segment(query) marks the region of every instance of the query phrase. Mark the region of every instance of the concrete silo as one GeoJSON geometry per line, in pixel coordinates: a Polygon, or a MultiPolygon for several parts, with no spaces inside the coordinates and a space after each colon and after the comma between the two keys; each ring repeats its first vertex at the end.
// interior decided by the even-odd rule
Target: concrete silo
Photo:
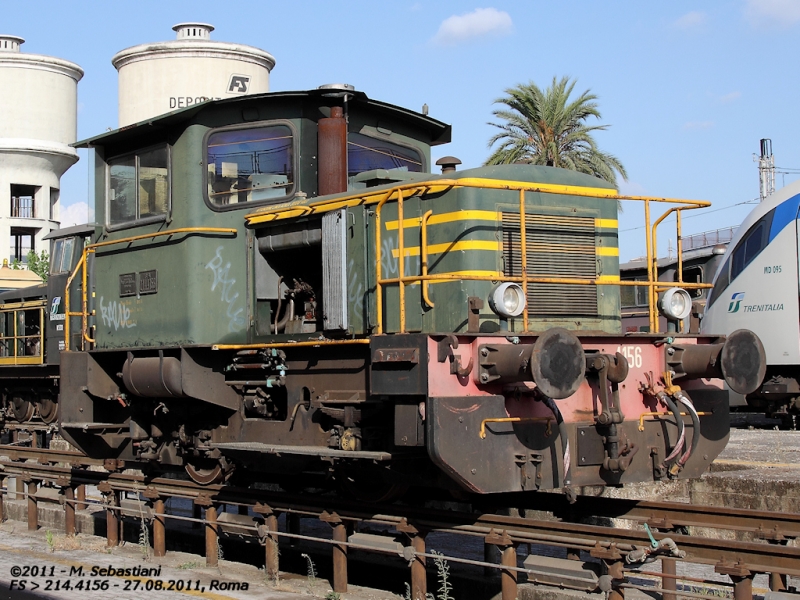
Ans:
{"type": "Polygon", "coordinates": [[[177,40],[139,45],[119,51],[111,60],[119,75],[119,126],[121,127],[207,100],[229,98],[240,95],[261,93],[269,91],[269,76],[276,59],[270,54],[253,46],[211,40],[210,35],[215,27],[202,23],[182,23],[172,27],[177,33],[177,40]]]}
{"type": "Polygon", "coordinates": [[[49,246],[42,238],[51,231],[58,228],[60,179],[64,172],[78,160],[78,153],[68,145],[76,141],[77,127],[77,85],[84,71],[74,63],[54,57],[24,53],[19,50],[25,39],[10,35],[0,35],[0,117],[0,257],[24,262],[28,251],[49,250],[49,246]]]}

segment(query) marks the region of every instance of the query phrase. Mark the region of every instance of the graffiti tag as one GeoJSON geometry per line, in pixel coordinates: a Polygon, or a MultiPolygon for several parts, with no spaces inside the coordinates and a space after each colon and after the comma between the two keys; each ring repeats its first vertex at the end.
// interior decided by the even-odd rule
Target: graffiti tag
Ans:
{"type": "Polygon", "coordinates": [[[222,255],[223,247],[219,246],[216,250],[214,258],[206,265],[205,269],[211,269],[214,275],[214,279],[211,289],[212,293],[219,288],[221,295],[221,301],[227,305],[226,315],[229,319],[228,330],[232,332],[239,332],[245,327],[244,307],[236,309],[237,301],[239,297],[239,293],[234,291],[234,286],[237,281],[229,276],[231,264],[230,262],[225,263],[222,255]]]}
{"type": "Polygon", "coordinates": [[[129,306],[120,301],[113,301],[104,306],[104,297],[100,297],[99,304],[102,320],[105,326],[109,327],[113,326],[115,330],[131,328],[135,327],[136,323],[131,321],[131,312],[129,306]]]}

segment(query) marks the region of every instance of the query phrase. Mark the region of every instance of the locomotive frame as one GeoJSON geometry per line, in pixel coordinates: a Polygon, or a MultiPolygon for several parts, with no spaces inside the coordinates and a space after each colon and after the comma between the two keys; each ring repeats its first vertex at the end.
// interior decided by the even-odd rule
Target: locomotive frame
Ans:
{"type": "MultiPolygon", "coordinates": [[[[57,274],[39,294],[49,305],[45,365],[56,374],[60,432],[73,446],[112,465],[138,464],[155,469],[185,468],[194,481],[209,483],[234,475],[286,485],[331,485],[369,500],[393,499],[411,485],[486,494],[700,475],[725,445],[729,410],[721,383],[748,390],[763,369],[763,347],[750,332],[735,332],[728,340],[684,334],[622,336],[620,329],[617,200],[644,200],[650,253],[650,203],[665,201],[674,205],[663,215],[708,205],[699,201],[621,196],[606,183],[580,173],[523,164],[435,174],[427,173],[432,145],[449,141],[449,127],[426,116],[372,100],[358,91],[329,89],[284,92],[202,104],[79,143],[94,150],[96,210],[102,223],[73,232],[73,239],[86,239],[68,274],[57,274]]],[[[14,405],[8,378],[1,369],[8,418],[32,416],[14,405]]],[[[652,323],[661,283],[650,277],[652,323]]],[[[45,405],[32,387],[21,408],[45,405]]]]}

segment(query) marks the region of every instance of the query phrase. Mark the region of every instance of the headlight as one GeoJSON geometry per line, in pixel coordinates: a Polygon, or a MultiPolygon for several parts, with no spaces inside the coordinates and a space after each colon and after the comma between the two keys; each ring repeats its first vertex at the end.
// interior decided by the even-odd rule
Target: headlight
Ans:
{"type": "Polygon", "coordinates": [[[500,316],[508,318],[520,316],[526,307],[526,296],[521,286],[515,283],[507,282],[499,285],[494,289],[490,295],[489,301],[491,309],[500,316]]]}
{"type": "Polygon", "coordinates": [[[659,308],[667,319],[682,320],[686,318],[690,315],[692,302],[689,294],[685,289],[675,287],[667,290],[663,295],[659,303],[659,308]]]}

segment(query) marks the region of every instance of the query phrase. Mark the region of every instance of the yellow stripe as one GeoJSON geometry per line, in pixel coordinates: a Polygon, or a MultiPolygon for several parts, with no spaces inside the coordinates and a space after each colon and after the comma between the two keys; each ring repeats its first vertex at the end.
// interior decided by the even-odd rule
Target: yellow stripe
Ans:
{"type": "MultiPolygon", "coordinates": [[[[463,210],[461,211],[432,215],[428,220],[428,225],[433,225],[468,220],[479,220],[496,222],[501,220],[501,215],[495,211],[476,210],[463,210]]],[[[421,225],[421,217],[403,219],[403,228],[418,227],[421,225]]],[[[398,230],[398,220],[384,222],[388,231],[398,230]]]]}
{"type": "MultiPolygon", "coordinates": [[[[495,241],[484,241],[478,240],[476,241],[462,241],[454,243],[452,242],[428,245],[428,254],[439,254],[449,252],[471,250],[479,250],[498,251],[502,250],[502,243],[495,241]]],[[[408,247],[404,249],[406,256],[420,256],[420,247],[415,246],[413,247],[408,247]]],[[[391,251],[394,258],[399,258],[399,249],[396,248],[391,251]]]]}
{"type": "Polygon", "coordinates": [[[598,282],[619,282],[620,280],[619,276],[617,275],[601,275],[603,276],[599,276],[596,280],[598,282]]]}
{"type": "Polygon", "coordinates": [[[595,218],[595,228],[601,228],[618,229],[618,221],[614,219],[605,219],[595,218]]]}
{"type": "Polygon", "coordinates": [[[596,247],[596,256],[619,256],[619,248],[615,247],[596,247]]]}

